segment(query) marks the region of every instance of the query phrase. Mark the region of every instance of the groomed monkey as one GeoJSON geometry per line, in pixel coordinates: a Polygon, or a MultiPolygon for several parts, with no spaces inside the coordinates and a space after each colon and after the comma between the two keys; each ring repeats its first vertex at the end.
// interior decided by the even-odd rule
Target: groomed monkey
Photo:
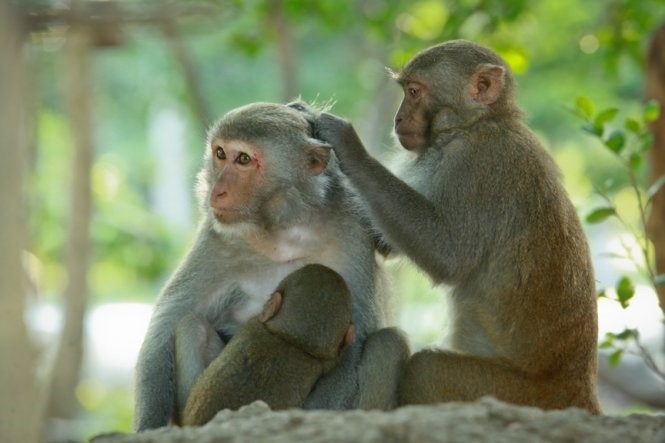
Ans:
{"type": "Polygon", "coordinates": [[[205,370],[192,389],[183,414],[183,425],[202,425],[212,419],[217,412],[223,409],[237,409],[256,400],[264,400],[273,410],[304,406],[305,399],[320,376],[331,369],[338,360],[342,351],[354,341],[355,333],[351,320],[351,298],[344,280],[334,271],[321,265],[311,264],[288,275],[279,285],[265,305],[261,313],[241,326],[220,355],[205,370]]]}
{"type": "Polygon", "coordinates": [[[370,217],[390,247],[409,257],[436,282],[452,285],[451,303],[453,311],[452,351],[426,350],[415,353],[407,364],[400,385],[400,404],[470,401],[489,394],[508,402],[550,409],[577,406],[599,414],[596,392],[597,344],[597,321],[594,277],[589,250],[579,219],[560,181],[560,173],[553,160],[522,121],[522,112],[515,102],[515,82],[505,62],[492,50],[471,42],[458,40],[436,45],[419,53],[394,77],[405,93],[394,120],[394,130],[401,144],[412,156],[398,178],[368,154],[350,123],[329,114],[322,114],[315,125],[319,137],[332,145],[344,171],[359,194],[370,217]]]}
{"type": "Polygon", "coordinates": [[[285,105],[257,103],[229,111],[209,130],[202,167],[198,177],[198,194],[203,217],[192,247],[163,290],[157,302],[138,358],[135,381],[135,430],[165,426],[171,421],[177,424],[192,386],[204,369],[224,349],[224,344],[239,326],[258,313],[278,283],[289,273],[309,263],[320,263],[338,272],[348,285],[352,299],[356,340],[343,354],[338,365],[321,378],[305,402],[306,408],[386,408],[395,406],[397,377],[409,350],[405,339],[397,329],[377,330],[385,325],[385,299],[376,289],[377,278],[381,275],[375,256],[373,239],[355,206],[329,146],[311,137],[310,118],[319,114],[313,109],[303,112],[285,105]]]}

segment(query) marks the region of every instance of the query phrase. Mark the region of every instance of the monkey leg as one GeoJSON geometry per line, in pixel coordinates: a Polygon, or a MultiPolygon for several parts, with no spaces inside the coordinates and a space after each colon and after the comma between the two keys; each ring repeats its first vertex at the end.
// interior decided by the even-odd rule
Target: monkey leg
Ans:
{"type": "Polygon", "coordinates": [[[304,403],[304,409],[349,409],[359,407],[365,409],[389,409],[396,406],[396,387],[402,367],[410,353],[408,343],[403,333],[398,328],[385,328],[371,334],[364,340],[358,339],[345,350],[339,363],[319,379],[304,403]]]}
{"type": "Polygon", "coordinates": [[[404,333],[398,328],[391,327],[382,329],[371,334],[365,342],[359,366],[359,398],[358,407],[362,409],[379,409],[386,410],[393,409],[397,406],[398,394],[398,383],[400,379],[400,375],[410,354],[408,341],[404,333]]]}
{"type": "Polygon", "coordinates": [[[343,354],[338,364],[319,379],[313,389],[309,394],[304,404],[304,409],[331,409],[335,410],[350,409],[356,407],[358,395],[358,379],[357,368],[362,349],[362,341],[357,339],[354,343],[343,351],[343,354]]]}
{"type": "Polygon", "coordinates": [[[217,357],[224,347],[222,340],[214,329],[206,320],[195,314],[191,313],[181,319],[176,328],[175,345],[176,363],[177,406],[176,410],[178,417],[176,421],[181,417],[189,394],[198,377],[209,364],[217,357]]]}
{"type": "Polygon", "coordinates": [[[572,406],[585,408],[594,413],[600,412],[593,394],[589,389],[589,381],[573,376],[542,374],[532,375],[513,367],[500,360],[467,355],[447,351],[425,350],[414,354],[405,365],[399,388],[399,405],[436,403],[446,401],[473,401],[485,395],[491,395],[503,401],[515,404],[539,407],[545,409],[560,409],[572,406]]]}

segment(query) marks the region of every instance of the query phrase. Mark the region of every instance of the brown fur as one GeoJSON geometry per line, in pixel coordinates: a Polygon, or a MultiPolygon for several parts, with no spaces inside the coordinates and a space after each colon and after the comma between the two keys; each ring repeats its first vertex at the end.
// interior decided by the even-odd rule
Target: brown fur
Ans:
{"type": "Polygon", "coordinates": [[[263,312],[243,325],[221,353],[205,370],[192,389],[183,414],[183,425],[201,425],[209,421],[221,409],[237,409],[256,400],[263,400],[273,409],[283,409],[291,407],[303,407],[306,398],[317,380],[337,363],[339,355],[354,339],[354,329],[351,323],[351,300],[349,291],[343,279],[335,272],[321,265],[308,265],[286,277],[266,304],[263,312]]]}
{"type": "Polygon", "coordinates": [[[367,154],[350,123],[326,113],[317,120],[317,132],[334,147],[342,168],[359,193],[372,220],[391,248],[408,256],[436,282],[452,285],[453,330],[451,351],[424,350],[411,357],[400,381],[400,402],[404,404],[459,400],[470,401],[489,394],[505,401],[549,409],[576,406],[600,413],[596,396],[597,342],[597,321],[594,278],[587,242],[574,208],[562,186],[556,164],[521,119],[522,113],[514,100],[515,83],[505,62],[490,49],[467,41],[453,41],[429,48],[414,57],[395,78],[404,89],[404,99],[395,117],[395,131],[402,145],[414,155],[404,166],[399,179],[367,154]]]}

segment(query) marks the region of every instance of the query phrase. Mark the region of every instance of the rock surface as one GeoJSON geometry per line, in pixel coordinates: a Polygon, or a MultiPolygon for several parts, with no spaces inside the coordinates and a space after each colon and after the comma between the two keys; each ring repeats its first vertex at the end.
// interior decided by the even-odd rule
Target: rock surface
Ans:
{"type": "Polygon", "coordinates": [[[163,428],[138,434],[101,435],[95,438],[93,443],[238,443],[242,442],[303,443],[367,442],[376,443],[408,442],[421,443],[456,442],[473,443],[490,442],[495,443],[512,442],[536,443],[543,442],[563,442],[606,443],[610,442],[653,443],[665,442],[665,415],[593,416],[582,410],[572,409],[545,412],[539,409],[509,405],[489,397],[474,403],[447,403],[431,406],[404,407],[391,412],[371,411],[305,411],[301,410],[271,411],[265,403],[256,402],[237,411],[222,410],[208,425],[196,428],[163,428]]]}

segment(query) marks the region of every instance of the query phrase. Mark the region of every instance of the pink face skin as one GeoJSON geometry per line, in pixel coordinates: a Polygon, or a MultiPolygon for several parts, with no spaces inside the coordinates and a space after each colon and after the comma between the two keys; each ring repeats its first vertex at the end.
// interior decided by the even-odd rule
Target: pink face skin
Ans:
{"type": "Polygon", "coordinates": [[[216,180],[211,191],[209,204],[219,222],[226,223],[241,221],[250,214],[250,207],[256,191],[261,188],[264,170],[262,153],[259,147],[241,140],[225,139],[214,139],[210,146],[214,168],[216,175],[216,180]]]}

